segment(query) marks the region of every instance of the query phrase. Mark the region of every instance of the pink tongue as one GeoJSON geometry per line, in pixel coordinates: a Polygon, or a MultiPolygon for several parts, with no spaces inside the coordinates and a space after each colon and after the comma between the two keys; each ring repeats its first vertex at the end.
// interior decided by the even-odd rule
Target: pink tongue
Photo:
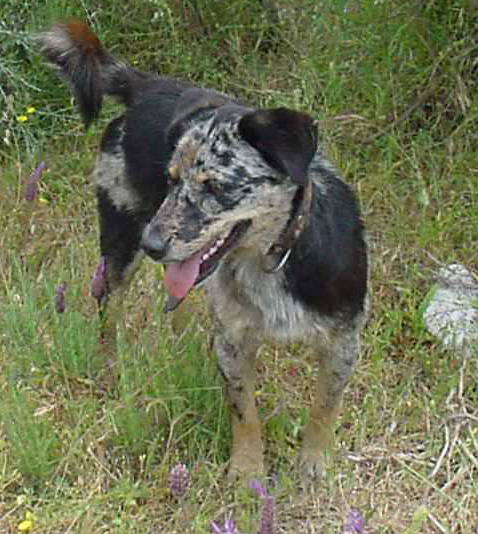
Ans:
{"type": "Polygon", "coordinates": [[[200,252],[186,260],[181,262],[168,265],[164,274],[163,281],[169,295],[180,299],[184,298],[195,282],[199,274],[202,252],[200,252]]]}

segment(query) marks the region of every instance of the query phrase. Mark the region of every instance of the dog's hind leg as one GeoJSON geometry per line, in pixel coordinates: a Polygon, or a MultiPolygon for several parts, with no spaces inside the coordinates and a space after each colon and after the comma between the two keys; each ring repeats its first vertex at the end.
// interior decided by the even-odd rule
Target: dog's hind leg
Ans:
{"type": "MultiPolygon", "coordinates": [[[[141,151],[137,149],[138,155],[127,142],[128,137],[124,117],[118,117],[109,124],[103,136],[95,171],[100,229],[101,260],[105,278],[103,295],[97,295],[102,323],[100,350],[105,359],[108,382],[114,382],[117,374],[116,363],[117,358],[116,343],[116,323],[121,314],[125,292],[144,255],[141,245],[142,233],[166,195],[167,187],[160,164],[156,163],[150,168],[141,167],[141,151]],[[132,149],[136,158],[132,158],[132,149]],[[128,145],[130,149],[128,159],[128,145]]],[[[161,145],[155,157],[161,159],[161,145]]]]}
{"type": "Polygon", "coordinates": [[[216,319],[214,343],[214,348],[218,358],[219,369],[224,380],[224,388],[231,408],[232,426],[232,446],[229,470],[229,479],[232,481],[238,478],[247,478],[263,473],[263,446],[261,436],[261,426],[255,402],[255,359],[258,346],[253,340],[253,334],[245,332],[241,339],[233,342],[229,339],[227,334],[216,319]]]}
{"type": "Polygon", "coordinates": [[[326,343],[321,343],[323,349],[319,355],[319,372],[317,380],[316,397],[310,412],[309,421],[304,430],[300,464],[301,478],[305,485],[312,484],[322,477],[324,472],[325,453],[333,443],[334,424],[339,414],[341,401],[344,389],[357,361],[359,348],[359,329],[350,328],[331,333],[326,343]]]}
{"type": "Polygon", "coordinates": [[[109,124],[102,138],[100,151],[95,170],[100,236],[101,259],[92,284],[92,294],[98,300],[101,327],[98,351],[105,361],[105,382],[108,387],[114,386],[117,375],[116,324],[122,313],[122,306],[126,290],[143,256],[140,244],[142,231],[147,222],[147,216],[137,208],[143,204],[134,190],[127,176],[123,144],[124,130],[124,118],[120,117],[109,124]]]}
{"type": "Polygon", "coordinates": [[[117,377],[116,323],[121,316],[126,291],[137,269],[144,254],[140,247],[140,242],[143,225],[138,222],[133,215],[124,210],[120,210],[113,204],[106,191],[98,187],[98,202],[100,222],[100,243],[102,267],[104,271],[103,290],[102,294],[95,295],[98,301],[101,325],[99,345],[99,351],[105,362],[105,382],[108,387],[113,387],[117,377]]]}

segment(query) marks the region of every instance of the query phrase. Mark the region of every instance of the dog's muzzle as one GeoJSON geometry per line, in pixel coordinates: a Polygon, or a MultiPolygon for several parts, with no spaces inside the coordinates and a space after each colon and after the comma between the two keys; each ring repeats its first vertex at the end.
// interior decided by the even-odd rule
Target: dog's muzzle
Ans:
{"type": "Polygon", "coordinates": [[[166,254],[168,249],[168,244],[160,236],[158,229],[154,226],[148,226],[144,231],[141,240],[141,247],[147,255],[155,261],[160,261],[164,258],[166,254]]]}

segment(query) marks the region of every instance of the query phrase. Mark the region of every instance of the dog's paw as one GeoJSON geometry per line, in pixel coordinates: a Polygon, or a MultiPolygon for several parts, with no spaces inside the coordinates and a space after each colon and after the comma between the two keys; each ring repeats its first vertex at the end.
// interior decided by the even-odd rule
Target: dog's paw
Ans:
{"type": "Polygon", "coordinates": [[[99,376],[97,377],[96,384],[98,388],[102,393],[106,393],[114,395],[116,394],[119,382],[119,374],[117,362],[117,357],[115,347],[103,342],[96,345],[94,353],[95,358],[103,362],[103,369],[99,376]]]}
{"type": "Polygon", "coordinates": [[[247,484],[254,478],[260,478],[264,473],[264,466],[262,452],[258,453],[254,451],[249,450],[242,452],[237,452],[231,457],[227,474],[227,479],[230,484],[243,483],[247,484]]]}
{"type": "Polygon", "coordinates": [[[116,397],[118,394],[118,390],[119,378],[118,374],[113,367],[105,366],[103,371],[96,381],[97,388],[100,392],[109,396],[116,397]]]}
{"type": "Polygon", "coordinates": [[[325,476],[325,456],[323,452],[303,449],[299,461],[299,474],[302,486],[305,488],[313,488],[317,486],[325,476]]]}

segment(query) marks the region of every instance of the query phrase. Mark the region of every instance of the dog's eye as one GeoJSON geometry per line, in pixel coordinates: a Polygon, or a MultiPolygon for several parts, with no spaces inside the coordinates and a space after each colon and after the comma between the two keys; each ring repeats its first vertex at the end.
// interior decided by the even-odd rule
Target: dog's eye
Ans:
{"type": "Polygon", "coordinates": [[[204,189],[207,195],[208,194],[213,195],[217,195],[221,193],[222,191],[222,186],[218,181],[213,179],[209,179],[203,183],[204,189]]]}

